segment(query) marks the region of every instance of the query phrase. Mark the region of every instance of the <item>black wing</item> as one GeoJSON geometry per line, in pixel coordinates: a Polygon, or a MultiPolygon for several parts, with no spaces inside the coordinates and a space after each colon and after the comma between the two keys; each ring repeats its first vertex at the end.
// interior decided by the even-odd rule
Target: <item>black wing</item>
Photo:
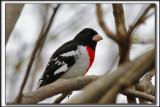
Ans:
{"type": "Polygon", "coordinates": [[[64,44],[59,48],[58,48],[55,52],[51,57],[49,62],[42,76],[39,80],[37,88],[38,88],[45,85],[49,84],[53,82],[59,78],[61,76],[67,71],[68,71],[75,62],[75,57],[77,56],[72,55],[74,56],[66,56],[68,57],[63,56],[63,54],[71,51],[76,51],[77,49],[77,44],[79,44],[73,41],[70,41],[64,44]]]}

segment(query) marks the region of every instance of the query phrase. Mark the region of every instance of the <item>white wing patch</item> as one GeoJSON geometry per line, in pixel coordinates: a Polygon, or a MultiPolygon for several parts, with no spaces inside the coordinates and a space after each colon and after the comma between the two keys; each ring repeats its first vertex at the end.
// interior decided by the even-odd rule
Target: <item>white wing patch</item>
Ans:
{"type": "Polygon", "coordinates": [[[90,58],[87,51],[86,47],[82,46],[78,46],[77,51],[78,49],[79,54],[79,58],[77,59],[75,64],[65,73],[59,78],[67,78],[65,79],[70,78],[71,78],[79,76],[83,76],[84,75],[86,71],[89,66],[90,62],[89,58],[90,58]]]}
{"type": "MultiPolygon", "coordinates": [[[[55,64],[60,65],[64,65],[65,64],[63,60],[63,62],[59,61],[57,57],[54,59],[55,62],[56,60],[55,64]]],[[[53,61],[54,60],[52,60],[52,61],[53,61]]]]}
{"type": "Polygon", "coordinates": [[[39,88],[40,87],[40,83],[41,85],[43,81],[41,78],[38,83],[36,88],[39,88]]]}
{"type": "Polygon", "coordinates": [[[54,76],[55,75],[61,72],[66,72],[68,69],[67,64],[64,65],[54,72],[54,76]]]}
{"type": "MultiPolygon", "coordinates": [[[[81,55],[82,59],[77,61],[79,62],[78,63],[81,63],[81,60],[87,61],[85,63],[84,61],[82,65],[86,65],[84,66],[88,67],[88,56],[82,57],[84,56],[80,54],[82,54],[86,55],[88,53],[84,53],[86,50],[86,48],[82,46],[79,46],[77,50],[75,51],[76,50],[72,51],[65,53],[64,53],[59,56],[65,57],[74,56],[81,55]]],[[[57,57],[53,60],[57,62],[54,63],[58,65],[63,65],[61,67],[54,72],[54,75],[58,74],[62,72],[66,72],[69,68],[68,68],[66,63],[63,61],[62,62],[58,60],[58,57],[57,57]]],[[[77,64],[76,68],[77,66],[79,69],[79,64],[77,64]]],[[[81,65],[80,68],[82,67],[81,65]]]]}
{"type": "Polygon", "coordinates": [[[79,53],[77,49],[76,51],[72,51],[65,53],[64,53],[61,55],[60,56],[66,57],[70,56],[74,56],[79,55],[79,53]]]}
{"type": "Polygon", "coordinates": [[[59,58],[57,56],[56,58],[51,61],[55,60],[53,61],[55,61],[59,58]]]}
{"type": "Polygon", "coordinates": [[[62,64],[63,65],[66,63],[63,61],[62,64]]]}
{"type": "Polygon", "coordinates": [[[54,63],[57,64],[59,63],[59,60],[58,60],[54,63]]]}
{"type": "Polygon", "coordinates": [[[61,65],[61,62],[59,61],[58,65],[61,65]]]}

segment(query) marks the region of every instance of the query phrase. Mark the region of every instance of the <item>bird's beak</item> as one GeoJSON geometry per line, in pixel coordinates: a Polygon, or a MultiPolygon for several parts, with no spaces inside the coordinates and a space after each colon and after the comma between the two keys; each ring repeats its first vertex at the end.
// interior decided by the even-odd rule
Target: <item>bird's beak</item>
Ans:
{"type": "Polygon", "coordinates": [[[100,35],[95,35],[92,40],[97,42],[103,39],[100,35]]]}

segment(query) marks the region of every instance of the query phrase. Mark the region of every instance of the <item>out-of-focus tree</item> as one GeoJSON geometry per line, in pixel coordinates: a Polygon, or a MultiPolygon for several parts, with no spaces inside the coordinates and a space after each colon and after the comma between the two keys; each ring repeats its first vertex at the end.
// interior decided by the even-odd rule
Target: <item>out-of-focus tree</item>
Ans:
{"type": "MultiPolygon", "coordinates": [[[[38,38],[34,48],[29,62],[28,61],[28,66],[25,73],[26,73],[23,83],[21,86],[19,94],[13,101],[9,103],[37,103],[50,97],[66,92],[68,93],[75,90],[82,90],[83,92],[75,97],[70,99],[67,103],[116,103],[116,99],[118,94],[120,93],[128,97],[128,103],[137,103],[135,98],[139,98],[140,103],[146,103],[150,102],[155,103],[155,96],[154,92],[155,88],[150,81],[150,79],[154,74],[154,70],[150,71],[151,69],[155,69],[154,64],[155,59],[154,56],[155,51],[154,49],[140,56],[132,61],[130,58],[131,47],[133,43],[147,44],[149,43],[153,44],[155,40],[142,41],[133,36],[133,31],[141,25],[146,21],[147,21],[149,17],[156,13],[155,12],[148,14],[149,10],[154,9],[156,4],[150,4],[137,18],[129,27],[126,27],[125,11],[122,4],[113,4],[111,8],[113,9],[113,13],[115,24],[115,33],[111,32],[110,27],[106,23],[108,18],[104,20],[104,16],[107,12],[105,10],[105,14],[102,11],[101,4],[96,4],[95,10],[93,8],[94,15],[84,10],[87,10],[89,6],[95,7],[94,4],[86,6],[81,6],[84,8],[76,9],[79,11],[74,11],[74,13],[70,15],[70,18],[63,23],[59,22],[61,24],[56,24],[56,16],[54,20],[54,15],[62,15],[62,8],[67,7],[72,10],[72,8],[78,7],[78,6],[71,4],[61,4],[61,7],[52,5],[49,5],[48,12],[48,17],[44,18],[45,19],[39,34],[39,38],[38,38]],[[40,66],[38,66],[40,60],[40,65],[45,57],[43,59],[40,54],[43,54],[43,47],[45,40],[48,41],[46,45],[53,44],[52,40],[59,39],[61,35],[65,35],[65,36],[69,34],[73,31],[81,28],[80,25],[86,24],[93,25],[91,19],[92,18],[87,16],[92,16],[95,22],[100,25],[99,29],[103,29],[102,30],[108,39],[108,37],[118,46],[119,56],[115,57],[109,69],[101,72],[105,72],[104,76],[100,76],[82,77],[71,79],[58,81],[56,82],[36,90],[32,91],[36,76],[38,70],[39,70],[40,66]],[[25,85],[29,86],[29,92],[24,95],[23,90],[25,85]],[[148,76],[144,78],[137,84],[135,84],[147,73],[148,73],[148,76]],[[116,71],[111,71],[116,65],[117,63],[118,67],[116,71]],[[29,77],[30,85],[26,84],[29,77]],[[147,90],[145,90],[144,85],[145,83],[145,87],[151,87],[147,90]],[[31,69],[32,65],[34,68],[34,70],[31,69]],[[32,72],[32,76],[28,75],[32,72]],[[137,85],[135,90],[134,85],[137,85]],[[60,10],[56,13],[57,9],[60,10]],[[52,20],[54,24],[52,26],[52,20]],[[65,85],[59,85],[60,83],[65,85]],[[59,89],[53,88],[58,87],[59,89]],[[36,60],[34,64],[34,59],[36,60]],[[99,20],[95,20],[96,18],[99,20]]],[[[66,96],[62,95],[56,99],[54,103],[60,103],[66,96]]],[[[19,68],[22,64],[21,60],[16,67],[19,68]]],[[[56,45],[56,43],[58,42],[54,41],[56,45]]],[[[107,63],[103,65],[108,65],[107,63]]],[[[52,48],[54,45],[51,45],[52,48]]],[[[47,54],[46,51],[44,53],[47,54]]],[[[115,53],[111,54],[114,55],[115,53]]],[[[49,49],[44,49],[45,50],[49,49]]]]}
{"type": "Polygon", "coordinates": [[[5,29],[5,42],[6,44],[12,31],[19,17],[21,12],[24,5],[25,4],[12,4],[8,3],[10,4],[6,4],[5,8],[6,6],[5,11],[6,9],[5,17],[6,23],[5,26],[6,24],[5,29]]]}

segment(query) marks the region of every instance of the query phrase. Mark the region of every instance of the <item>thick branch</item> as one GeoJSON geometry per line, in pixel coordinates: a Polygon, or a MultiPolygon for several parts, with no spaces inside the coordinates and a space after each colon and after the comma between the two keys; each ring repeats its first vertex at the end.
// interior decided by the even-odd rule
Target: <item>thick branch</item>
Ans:
{"type": "Polygon", "coordinates": [[[148,94],[155,95],[155,85],[154,87],[151,81],[150,81],[153,76],[154,76],[155,70],[154,69],[152,70],[149,72],[148,71],[148,75],[147,73],[142,80],[138,83],[136,85],[136,89],[140,91],[146,92],[148,94]]]}
{"type": "MultiPolygon", "coordinates": [[[[77,97],[73,99],[72,99],[67,103],[89,103],[95,100],[100,98],[108,89],[116,83],[122,83],[124,84],[119,85],[125,87],[136,81],[146,73],[147,69],[149,69],[152,65],[153,67],[154,59],[154,49],[140,56],[131,62],[122,64],[117,70],[109,75],[105,75],[100,78],[101,79],[95,80],[95,79],[98,77],[92,76],[88,79],[89,77],[79,77],[71,79],[66,80],[68,79],[59,80],[55,82],[40,88],[33,92],[25,94],[22,97],[21,103],[27,103],[31,104],[32,103],[36,103],[50,97],[61,93],[65,93],[80,89],[84,86],[92,81],[93,82],[83,89],[84,92],[77,97]],[[127,81],[122,78],[123,79],[119,79],[124,76],[124,77],[128,77],[129,75],[129,78],[127,78],[127,81]],[[93,80],[94,80],[96,81],[94,82],[93,80]]],[[[10,103],[16,103],[17,98],[15,100],[10,103]]]]}
{"type": "MultiPolygon", "coordinates": [[[[135,85],[136,86],[136,90],[138,90],[151,95],[155,95],[155,86],[153,86],[151,80],[150,82],[151,78],[155,75],[155,70],[154,69],[152,70],[146,74],[142,80],[140,82],[135,85]]],[[[148,101],[141,99],[139,99],[140,103],[147,104],[148,102],[148,101]]]]}
{"type": "Polygon", "coordinates": [[[124,12],[122,4],[112,4],[113,8],[113,12],[116,26],[117,34],[119,37],[120,35],[122,40],[126,35],[126,30],[125,23],[124,12]]]}
{"type": "MultiPolygon", "coordinates": [[[[117,82],[119,87],[120,85],[120,89],[125,88],[130,85],[137,81],[140,78],[151,68],[153,68],[154,64],[154,55],[155,51],[154,49],[140,56],[131,62],[127,62],[123,64],[121,64],[117,70],[109,75],[105,75],[102,77],[91,83],[85,87],[84,86],[83,92],[70,100],[66,103],[92,103],[97,100],[107,91],[113,86],[117,85],[117,82]]],[[[122,90],[117,90],[114,95],[116,95],[122,90]]],[[[115,96],[111,96],[107,98],[109,99],[114,97],[115,99],[115,96]]]]}
{"type": "MultiPolygon", "coordinates": [[[[34,92],[24,94],[22,95],[22,99],[20,103],[27,104],[27,103],[29,104],[38,103],[38,102],[43,100],[45,99],[61,93],[65,93],[80,89],[92,81],[102,76],[86,76],[84,77],[80,77],[69,79],[62,79],[58,80],[55,82],[50,84],[37,89],[38,90],[32,91],[34,92]]],[[[8,103],[18,103],[16,102],[17,98],[13,101],[8,103]]]]}
{"type": "Polygon", "coordinates": [[[53,104],[57,104],[61,102],[61,101],[67,97],[67,94],[63,94],[61,95],[57,98],[56,99],[53,103],[53,104]]]}
{"type": "Polygon", "coordinates": [[[131,89],[125,89],[125,90],[121,92],[121,93],[125,95],[129,95],[143,99],[151,102],[155,103],[155,96],[150,95],[143,92],[138,91],[131,89]]]}
{"type": "MultiPolygon", "coordinates": [[[[130,43],[131,45],[130,39],[128,39],[125,25],[125,21],[124,14],[123,5],[121,4],[112,4],[113,8],[113,13],[115,21],[116,28],[117,34],[117,35],[119,38],[119,51],[120,57],[119,64],[126,62],[124,61],[128,61],[130,60],[129,57],[130,43]]],[[[128,103],[136,103],[136,99],[135,98],[131,96],[127,96],[127,99],[128,103]]],[[[106,92],[106,96],[110,93],[109,91],[107,94],[106,92]]],[[[129,88],[134,88],[134,86],[133,86],[129,88]]],[[[109,90],[112,91],[114,90],[109,90]]],[[[115,99],[114,101],[116,101],[115,99]]],[[[114,103],[113,101],[112,103],[114,103]]]]}
{"type": "MultiPolygon", "coordinates": [[[[137,91],[136,90],[127,88],[128,89],[124,89],[126,90],[119,92],[122,94],[129,96],[137,97],[143,99],[154,103],[155,101],[155,97],[151,95],[147,94],[143,92],[137,91]]],[[[100,100],[99,103],[105,103],[107,101],[108,95],[109,94],[113,94],[109,92],[106,92],[106,93],[103,98],[103,99],[100,100]]],[[[113,89],[113,91],[114,91],[114,90],[113,89]]],[[[115,99],[116,99],[116,98],[115,97],[115,99]]],[[[115,102],[115,101],[114,100],[114,102],[115,102]]]]}
{"type": "Polygon", "coordinates": [[[125,21],[124,14],[123,5],[121,4],[112,4],[113,9],[113,13],[115,21],[116,28],[118,41],[119,51],[120,58],[119,63],[120,64],[126,62],[124,61],[129,61],[129,52],[131,44],[130,40],[131,39],[127,37],[127,34],[125,25],[125,21]]]}
{"type": "Polygon", "coordinates": [[[110,32],[108,28],[104,23],[103,19],[102,12],[100,4],[96,4],[97,10],[97,15],[99,24],[108,37],[112,39],[113,40],[118,43],[118,39],[117,36],[110,32]]]}
{"type": "MultiPolygon", "coordinates": [[[[136,90],[138,90],[146,93],[151,95],[155,96],[155,86],[153,86],[151,80],[152,78],[155,74],[155,69],[152,70],[146,74],[142,80],[138,83],[134,86],[136,86],[136,90]]],[[[148,101],[141,99],[139,99],[140,103],[147,104],[148,102],[148,101]]]]}
{"type": "Polygon", "coordinates": [[[46,30],[43,35],[40,35],[33,50],[29,63],[27,67],[25,76],[21,86],[20,89],[18,96],[17,103],[19,103],[20,102],[22,93],[27,80],[29,75],[30,71],[31,68],[36,54],[39,48],[42,44],[42,42],[47,35],[48,33],[54,18],[58,8],[59,8],[60,5],[58,5],[55,9],[51,17],[48,25],[46,30]]]}
{"type": "MultiPolygon", "coordinates": [[[[137,65],[137,67],[136,66],[134,68],[128,69],[129,71],[123,75],[121,78],[119,78],[119,80],[116,82],[116,84],[114,84],[114,86],[112,88],[110,88],[109,93],[106,94],[106,96],[105,96],[101,99],[100,103],[113,103],[114,98],[117,96],[118,93],[124,88],[127,88],[128,86],[132,85],[134,82],[137,82],[138,79],[140,79],[140,75],[142,77],[148,70],[152,69],[154,67],[154,50],[151,51],[149,51],[150,54],[150,57],[149,57],[149,55],[148,55],[148,58],[146,57],[147,59],[141,59],[141,61],[143,60],[144,62],[142,63],[142,62],[137,62],[137,64],[139,64],[139,65],[137,65]],[[149,61],[149,63],[147,64],[146,61],[149,61]],[[151,56],[152,54],[153,56],[151,56]],[[151,59],[150,57],[152,57],[151,59]],[[143,63],[145,63],[144,65],[143,63]],[[146,68],[144,69],[144,68],[146,68]],[[126,81],[126,80],[128,80],[126,81]],[[138,69],[137,68],[138,68],[138,69]],[[137,69],[137,70],[136,69],[137,69]],[[142,69],[143,69],[143,70],[142,69]],[[107,99],[106,98],[107,98],[107,99]]],[[[142,57],[145,58],[145,57],[142,57]]],[[[145,55],[144,55],[145,56],[145,55]]]]}

